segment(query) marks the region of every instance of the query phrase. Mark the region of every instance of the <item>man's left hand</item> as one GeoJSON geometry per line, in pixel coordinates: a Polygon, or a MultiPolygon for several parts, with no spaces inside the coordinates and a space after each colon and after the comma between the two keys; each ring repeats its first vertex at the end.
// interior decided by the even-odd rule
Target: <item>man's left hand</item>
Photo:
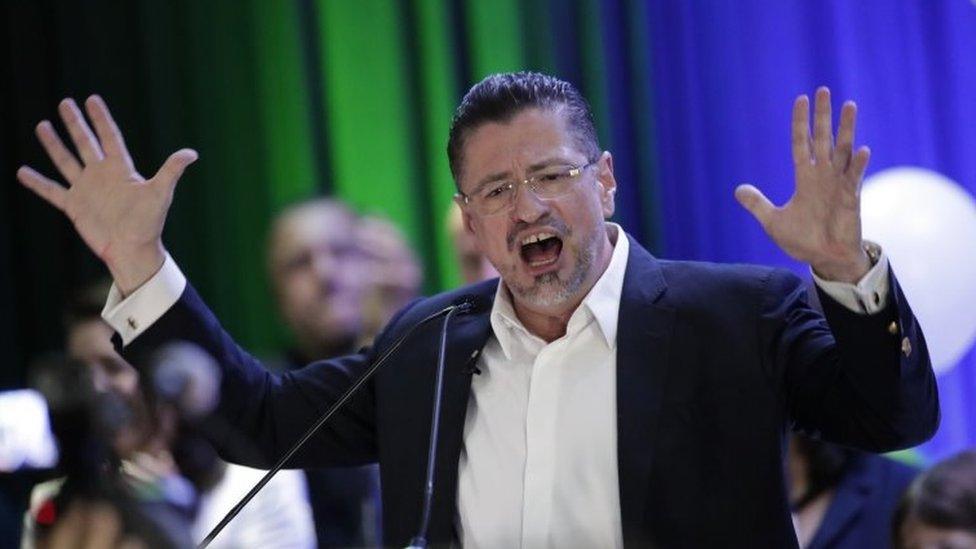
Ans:
{"type": "Polygon", "coordinates": [[[816,91],[813,136],[811,141],[809,126],[809,98],[804,94],[794,101],[792,121],[792,146],[796,181],[794,193],[787,203],[780,207],[775,206],[753,185],[741,185],[735,189],[735,197],[762,225],[764,229],[780,248],[793,258],[810,264],[818,275],[829,280],[856,283],[871,269],[871,261],[862,246],[860,208],[860,186],[871,151],[863,145],[854,152],[853,147],[856,112],[856,105],[850,100],[843,105],[835,145],[832,134],[830,92],[825,86],[816,91]]]}

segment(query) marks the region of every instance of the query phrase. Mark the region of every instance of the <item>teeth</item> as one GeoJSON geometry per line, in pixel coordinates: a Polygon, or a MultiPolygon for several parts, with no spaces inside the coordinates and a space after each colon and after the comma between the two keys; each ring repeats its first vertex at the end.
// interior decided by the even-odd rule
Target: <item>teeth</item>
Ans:
{"type": "Polygon", "coordinates": [[[554,256],[553,258],[545,260],[540,260],[531,262],[528,264],[532,267],[537,267],[553,263],[558,259],[554,256]]]}
{"type": "Polygon", "coordinates": [[[522,240],[521,244],[524,245],[544,241],[551,238],[555,238],[555,234],[547,232],[543,232],[527,236],[522,240]]]}

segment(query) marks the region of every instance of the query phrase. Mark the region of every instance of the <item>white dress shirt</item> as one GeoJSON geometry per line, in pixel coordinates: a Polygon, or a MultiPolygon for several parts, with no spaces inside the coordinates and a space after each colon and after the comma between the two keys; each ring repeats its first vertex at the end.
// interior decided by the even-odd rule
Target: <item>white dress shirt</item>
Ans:
{"type": "MultiPolygon", "coordinates": [[[[311,549],[317,546],[314,524],[304,474],[298,470],[281,470],[276,475],[214,540],[209,547],[217,549],[269,548],[294,549],[311,549]]],[[[192,526],[192,538],[198,542],[202,541],[210,532],[253,486],[268,472],[228,463],[220,481],[206,493],[201,494],[198,513],[192,526]]]]}
{"type": "Polygon", "coordinates": [[[621,548],[622,542],[617,463],[616,386],[617,321],[630,243],[615,224],[611,232],[616,241],[608,267],[568,321],[565,335],[549,344],[527,331],[514,312],[510,294],[503,284],[499,284],[490,317],[493,333],[480,356],[478,366],[482,374],[473,377],[464,430],[464,442],[459,464],[458,505],[461,544],[468,549],[506,547],[621,548]]]}
{"type": "MultiPolygon", "coordinates": [[[[622,532],[618,486],[616,408],[616,340],[618,313],[630,244],[618,224],[607,224],[615,247],[608,267],[570,319],[565,336],[549,344],[527,332],[514,313],[508,290],[500,283],[490,315],[493,332],[479,358],[480,375],[473,376],[459,467],[456,523],[463,546],[471,548],[506,547],[622,547],[622,532]]],[[[160,271],[125,300],[113,285],[102,314],[127,345],[177,302],[187,281],[169,255],[160,271]]],[[[874,313],[886,306],[888,290],[888,260],[884,254],[857,285],[822,280],[813,273],[817,286],[853,312],[874,313]]]]}

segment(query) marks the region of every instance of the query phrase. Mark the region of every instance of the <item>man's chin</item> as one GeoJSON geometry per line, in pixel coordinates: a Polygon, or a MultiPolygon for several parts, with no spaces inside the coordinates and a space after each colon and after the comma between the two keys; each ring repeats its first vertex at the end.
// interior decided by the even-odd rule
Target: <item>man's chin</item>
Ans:
{"type": "Polygon", "coordinates": [[[533,277],[533,281],[530,285],[522,286],[512,291],[513,299],[519,302],[538,308],[548,308],[557,307],[572,300],[572,293],[565,282],[560,279],[557,271],[550,271],[533,277]]]}
{"type": "Polygon", "coordinates": [[[540,291],[558,291],[562,289],[565,284],[561,279],[558,272],[556,270],[533,276],[535,286],[540,291]]]}

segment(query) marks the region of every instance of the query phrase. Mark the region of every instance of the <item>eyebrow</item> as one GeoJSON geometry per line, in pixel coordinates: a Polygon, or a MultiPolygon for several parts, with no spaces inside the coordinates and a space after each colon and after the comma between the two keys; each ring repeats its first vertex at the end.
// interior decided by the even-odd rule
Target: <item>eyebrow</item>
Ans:
{"type": "MultiPolygon", "coordinates": [[[[528,167],[528,172],[533,172],[555,165],[573,165],[566,158],[558,156],[553,156],[534,163],[528,167]]],[[[511,171],[506,171],[489,175],[482,179],[469,194],[473,195],[479,193],[486,186],[491,183],[505,180],[511,177],[511,171]]]]}
{"type": "Polygon", "coordinates": [[[490,175],[482,179],[469,194],[474,195],[478,194],[489,184],[507,179],[510,177],[511,172],[505,171],[507,172],[501,172],[490,175]]]}

